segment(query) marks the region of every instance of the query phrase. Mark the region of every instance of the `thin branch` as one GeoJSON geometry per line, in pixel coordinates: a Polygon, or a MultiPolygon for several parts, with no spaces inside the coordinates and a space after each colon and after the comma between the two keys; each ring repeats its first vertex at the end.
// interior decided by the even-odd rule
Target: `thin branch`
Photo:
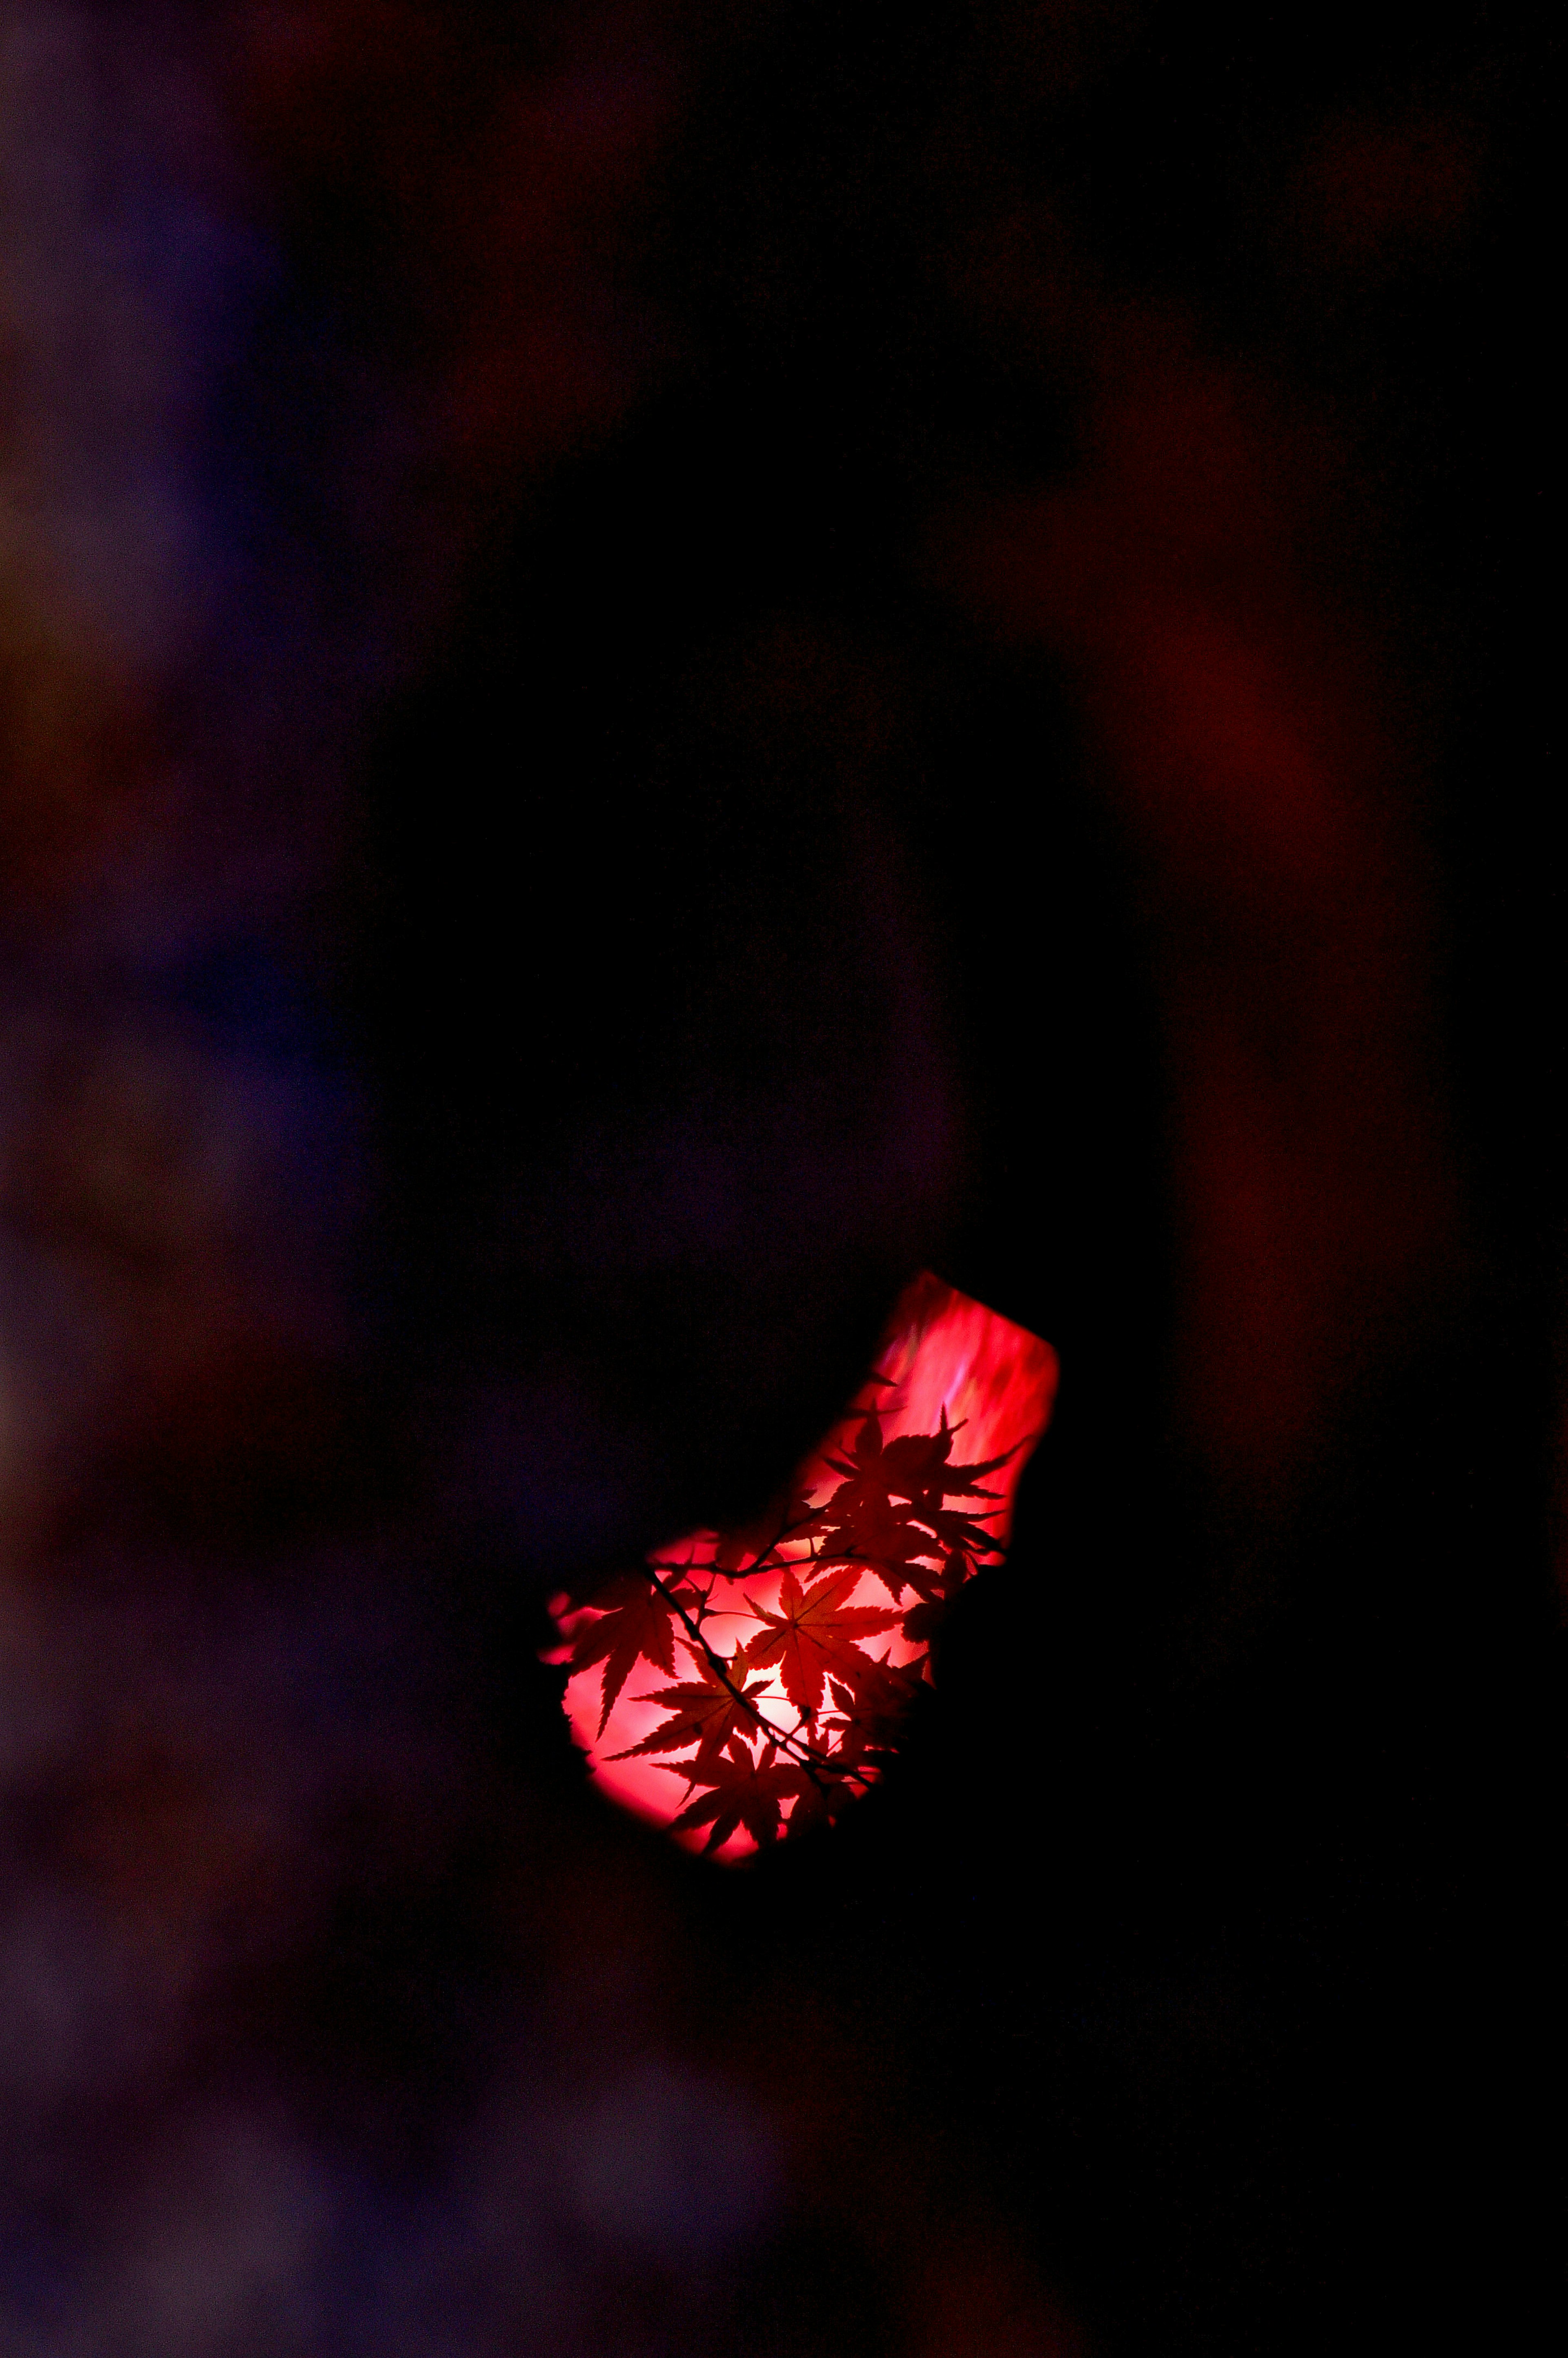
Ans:
{"type": "Polygon", "coordinates": [[[697,1622],[694,1621],[680,1600],[651,1564],[643,1566],[654,1585],[672,1606],[709,1662],[723,1685],[762,1730],[765,1741],[789,1750],[814,1782],[821,1783],[816,1772],[821,1768],[840,1778],[845,1772],[833,1770],[827,1756],[818,1755],[794,1734],[781,1732],[764,1715],[754,1700],[730,1679],[727,1663],[708,1642],[697,1622]]]}

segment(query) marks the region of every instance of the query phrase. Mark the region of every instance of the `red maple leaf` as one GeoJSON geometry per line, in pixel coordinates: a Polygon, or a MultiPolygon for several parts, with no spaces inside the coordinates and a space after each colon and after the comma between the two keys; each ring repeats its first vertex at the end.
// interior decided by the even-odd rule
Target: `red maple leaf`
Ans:
{"type": "Polygon", "coordinates": [[[868,1779],[856,1778],[852,1770],[841,1771],[837,1761],[815,1751],[810,1768],[803,1773],[800,1789],[785,1831],[788,1835],[795,1835],[812,1825],[821,1825],[836,1821],[849,1804],[864,1792],[868,1779]]]}
{"type": "Polygon", "coordinates": [[[661,1726],[611,1759],[678,1751],[696,1741],[697,1748],[694,1764],[675,1764],[690,1777],[712,1762],[733,1736],[749,1735],[758,1725],[758,1713],[745,1699],[766,1690],[770,1682],[764,1675],[747,1683],[743,1669],[728,1683],[708,1656],[687,1644],[699,1674],[698,1679],[658,1690],[636,1699],[666,1706],[672,1714],[661,1726]]]}
{"type": "Polygon", "coordinates": [[[736,1654],[735,1660],[761,1670],[778,1663],[786,1694],[801,1712],[813,1714],[822,1704],[824,1673],[859,1652],[856,1639],[892,1628],[902,1617],[882,1608],[848,1606],[844,1602],[861,1576],[858,1567],[830,1574],[807,1590],[799,1587],[793,1566],[784,1567],[777,1613],[757,1604],[752,1609],[766,1626],[736,1654]]]}
{"type": "MultiPolygon", "coordinates": [[[[922,1683],[924,1657],[903,1665],[859,1651],[854,1660],[835,1672],[829,1680],[834,1714],[868,1730],[888,1731],[906,1714],[922,1683]]],[[[824,1724],[841,1739],[843,1730],[838,1720],[831,1718],[824,1724]]]]}
{"type": "Polygon", "coordinates": [[[902,1624],[902,1633],[906,1641],[929,1648],[932,1639],[942,1626],[946,1611],[946,1596],[936,1595],[927,1598],[906,1614],[902,1624]]]}
{"type": "Polygon", "coordinates": [[[863,1784],[878,1773],[893,1753],[897,1735],[921,1685],[922,1662],[901,1665],[861,1654],[847,1678],[835,1674],[829,1681],[834,1713],[822,1723],[819,1739],[826,1760],[842,1775],[855,1776],[863,1784]]]}
{"type": "Polygon", "coordinates": [[[887,1487],[881,1466],[883,1452],[880,1413],[873,1408],[850,1413],[860,1418],[860,1429],[853,1446],[853,1463],[823,1451],[824,1462],[848,1478],[829,1504],[843,1500],[846,1511],[852,1512],[862,1496],[886,1496],[887,1487]]]}
{"type": "MultiPolygon", "coordinates": [[[[983,1528],[983,1522],[956,1509],[923,1508],[917,1511],[950,1556],[955,1553],[972,1559],[979,1556],[998,1554],[1001,1552],[993,1535],[983,1528]]],[[[972,1562],[967,1569],[974,1569],[972,1562]]]]}
{"type": "Polygon", "coordinates": [[[628,1572],[600,1595],[552,1602],[565,1643],[550,1659],[604,1667],[597,1714],[587,1679],[568,1682],[574,1731],[613,1792],[666,1820],[685,1837],[730,1856],[836,1816],[886,1769],[910,1707],[931,1677],[930,1644],[950,1598],[983,1562],[1005,1552],[998,1534],[1034,1430],[987,1461],[952,1462],[967,1416],[949,1423],[949,1405],[961,1401],[988,1436],[1045,1422],[1055,1363],[1046,1347],[927,1276],[909,1291],[896,1338],[902,1375],[871,1375],[852,1406],[778,1495],[743,1526],[694,1531],[649,1562],[653,1578],[628,1572]],[[660,1724],[631,1745],[618,1727],[613,1768],[599,1752],[633,1668],[644,1661],[672,1679],[634,1695],[660,1724]],[[905,1393],[942,1404],[935,1432],[903,1432],[905,1393]],[[752,1633],[726,1663],[710,1647],[713,1629],[750,1617],[752,1633]],[[875,1575],[897,1611],[850,1602],[865,1576],[875,1575]],[[769,1725],[769,1687],[788,1696],[799,1724],[769,1725]],[[686,1779],[684,1804],[660,1805],[656,1790],[670,1774],[686,1779]],[[897,1631],[898,1662],[869,1650],[874,1633],[897,1631]],[[675,1671],[677,1638],[692,1662],[675,1671]]]}
{"type": "Polygon", "coordinates": [[[885,1497],[860,1500],[850,1519],[829,1523],[823,1536],[822,1561],[847,1560],[862,1564],[875,1574],[895,1601],[901,1601],[905,1585],[916,1582],[918,1563],[935,1552],[933,1540],[905,1509],[894,1508],[885,1497]]]}
{"type": "Polygon", "coordinates": [[[732,1751],[713,1761],[697,1781],[712,1788],[693,1801],[673,1820],[671,1831],[677,1833],[710,1825],[704,1850],[716,1850],[743,1826],[761,1850],[773,1843],[783,1831],[782,1803],[792,1800],[799,1808],[813,1790],[812,1780],[802,1767],[777,1760],[773,1747],[768,1746],[756,1764],[741,1748],[738,1759],[732,1751]]]}
{"type": "Polygon", "coordinates": [[[863,1410],[852,1464],[824,1452],[824,1463],[846,1476],[807,1529],[822,1540],[821,1559],[865,1561],[898,1602],[909,1585],[929,1601],[939,1585],[921,1563],[943,1550],[973,1555],[997,1552],[995,1541],[982,1525],[996,1509],[981,1509],[979,1518],[943,1506],[946,1496],[999,1497],[980,1487],[979,1478],[1003,1466],[1023,1443],[990,1460],[967,1466],[947,1463],[955,1428],[948,1427],[944,1407],[936,1433],[900,1436],[883,1446],[879,1412],[863,1410]]]}
{"type": "Polygon", "coordinates": [[[946,1406],[942,1407],[938,1432],[925,1435],[900,1435],[879,1451],[878,1463],[890,1492],[918,1505],[939,1506],[946,1497],[978,1496],[995,1498],[999,1494],[980,1488],[981,1479],[1001,1468],[1026,1444],[1022,1440],[995,1458],[968,1466],[947,1463],[957,1427],[947,1426],[946,1406]]]}
{"type": "Polygon", "coordinates": [[[847,1476],[796,1536],[821,1539],[820,1562],[854,1561],[875,1572],[895,1601],[901,1600],[910,1564],[931,1551],[928,1536],[916,1526],[907,1508],[894,1508],[881,1476],[881,1421],[875,1412],[864,1412],[853,1466],[824,1451],[823,1463],[847,1476]]]}
{"type": "Polygon", "coordinates": [[[570,1660],[574,1674],[603,1659],[605,1665],[599,1733],[602,1735],[609,1714],[635,1663],[642,1658],[671,1673],[675,1671],[674,1638],[677,1623],[676,1604],[692,1606],[700,1601],[691,1587],[675,1587],[667,1595],[643,1573],[625,1573],[613,1578],[593,1600],[599,1617],[584,1621],[574,1633],[570,1660]]]}
{"type": "Polygon", "coordinates": [[[948,1547],[938,1567],[925,1563],[909,1568],[910,1584],[925,1603],[905,1617],[905,1635],[914,1640],[929,1634],[929,1629],[918,1621],[919,1612],[939,1611],[977,1568],[972,1558],[977,1552],[988,1552],[989,1544],[986,1534],[980,1533],[980,1540],[987,1544],[979,1551],[956,1544],[948,1547]]]}

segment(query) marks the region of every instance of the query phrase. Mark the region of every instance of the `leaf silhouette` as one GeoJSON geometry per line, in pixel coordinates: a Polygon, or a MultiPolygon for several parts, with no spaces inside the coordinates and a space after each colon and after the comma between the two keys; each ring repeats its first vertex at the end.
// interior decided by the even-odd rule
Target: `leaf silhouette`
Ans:
{"type": "Polygon", "coordinates": [[[801,1712],[814,1714],[821,1705],[826,1671],[842,1666],[846,1656],[857,1653],[856,1639],[894,1627],[901,1616],[880,1608],[850,1606],[843,1602],[858,1585],[858,1570],[831,1574],[808,1589],[802,1590],[791,1567],[786,1566],[782,1577],[779,1611],[774,1612],[758,1603],[752,1608],[766,1627],[741,1650],[736,1659],[757,1670],[778,1664],[786,1694],[801,1712]]]}
{"type": "Polygon", "coordinates": [[[976,1465],[952,1465],[947,1461],[957,1428],[948,1425],[944,1405],[937,1433],[925,1435],[899,1435],[881,1450],[879,1461],[888,1490],[914,1503],[939,1506],[945,1497],[999,1496],[980,1488],[981,1479],[1002,1468],[1026,1444],[1028,1435],[997,1456],[976,1465]]]}
{"type": "Polygon", "coordinates": [[[825,1729],[833,1766],[849,1774],[876,1774],[892,1752],[900,1726],[907,1715],[922,1681],[919,1665],[896,1666],[884,1660],[861,1654],[846,1677],[837,1675],[830,1681],[836,1711],[825,1729]]]}
{"type": "Polygon", "coordinates": [[[1020,1467],[1046,1423],[1056,1376],[1050,1347],[926,1274],[909,1287],[879,1360],[852,1405],[785,1487],[744,1526],[692,1531],[580,1604],[564,1594],[553,1606],[569,1661],[566,1706],[595,1774],[616,1797],[726,1858],[834,1819],[883,1773],[913,1703],[930,1679],[930,1643],[952,1596],[983,1563],[1001,1555],[1020,1467]],[[966,1426],[980,1444],[974,1462],[953,1462],[957,1436],[966,1426]],[[660,1787],[672,1774],[687,1779],[686,1802],[673,1807],[660,1787]],[[665,1676],[627,1692],[631,1671],[640,1664],[665,1676]],[[873,1579],[892,1606],[862,1602],[873,1579]],[[690,1663],[676,1673],[676,1639],[690,1663]]]}
{"type": "Polygon", "coordinates": [[[765,1693],[770,1682],[764,1676],[747,1681],[739,1664],[730,1684],[720,1673],[709,1657],[686,1642],[699,1675],[697,1679],[653,1692],[638,1700],[659,1703],[672,1713],[664,1725],[622,1752],[610,1756],[615,1759],[681,1750],[696,1741],[697,1749],[694,1765],[678,1764],[683,1772],[692,1774],[709,1766],[733,1736],[749,1735],[758,1725],[756,1706],[748,1707],[746,1697],[765,1693]]]}
{"type": "Polygon", "coordinates": [[[939,1616],[946,1602],[975,1571],[977,1555],[996,1552],[988,1535],[981,1531],[979,1545],[957,1542],[945,1544],[939,1564],[917,1563],[908,1567],[908,1580],[924,1604],[906,1616],[906,1633],[912,1637],[919,1633],[918,1614],[927,1608],[939,1616]],[[915,1630],[909,1628],[911,1621],[917,1624],[915,1630]]]}
{"type": "Polygon", "coordinates": [[[902,1599],[905,1585],[918,1585],[918,1564],[935,1552],[931,1535],[922,1529],[907,1510],[894,1508],[884,1494],[858,1498],[848,1515],[828,1517],[822,1537],[821,1561],[849,1560],[872,1572],[896,1603],[902,1599]]]}
{"type": "Polygon", "coordinates": [[[740,1760],[728,1754],[712,1763],[698,1781],[713,1789],[687,1804],[672,1823],[672,1832],[694,1831],[709,1824],[705,1851],[715,1851],[743,1826],[760,1849],[769,1846],[783,1832],[782,1804],[787,1801],[799,1804],[814,1790],[805,1769],[792,1763],[780,1763],[769,1746],[757,1764],[742,1752],[740,1760]]]}
{"type": "Polygon", "coordinates": [[[928,1649],[946,1617],[947,1600],[942,1595],[936,1595],[926,1599],[906,1613],[901,1625],[903,1634],[907,1641],[928,1649]]]}
{"type": "Polygon", "coordinates": [[[602,1660],[605,1665],[599,1732],[601,1736],[611,1710],[633,1668],[641,1659],[671,1673],[675,1671],[674,1637],[678,1625],[674,1600],[692,1608],[700,1601],[692,1588],[675,1588],[667,1597],[643,1572],[618,1574],[593,1600],[599,1618],[580,1624],[572,1639],[571,1666],[575,1672],[602,1660]]]}

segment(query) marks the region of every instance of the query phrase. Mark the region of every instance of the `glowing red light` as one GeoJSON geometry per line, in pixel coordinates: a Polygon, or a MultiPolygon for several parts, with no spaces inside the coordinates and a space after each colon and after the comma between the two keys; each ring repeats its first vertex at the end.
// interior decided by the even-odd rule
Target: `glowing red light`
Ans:
{"type": "Polygon", "coordinates": [[[915,1679],[929,1678],[929,1637],[949,1595],[1006,1545],[1021,1470],[1048,1423],[1058,1372],[1051,1346],[925,1272],[904,1291],[868,1381],[776,1503],[748,1531],[687,1533],[579,1608],[554,1606],[563,1643],[553,1660],[577,1662],[565,1690],[565,1710],[597,1783],[619,1803],[728,1863],[842,1807],[876,1780],[889,1734],[915,1679]]]}

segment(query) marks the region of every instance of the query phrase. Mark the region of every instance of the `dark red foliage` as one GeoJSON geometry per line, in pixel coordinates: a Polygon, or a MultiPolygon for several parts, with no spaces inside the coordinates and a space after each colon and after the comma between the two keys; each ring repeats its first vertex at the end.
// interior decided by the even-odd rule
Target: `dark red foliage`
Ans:
{"type": "Polygon", "coordinates": [[[571,1657],[574,1670],[585,1668],[601,1660],[605,1662],[600,1734],[633,1666],[642,1659],[671,1673],[674,1670],[675,1605],[666,1594],[635,1572],[619,1575],[596,1597],[599,1617],[578,1628],[571,1657]]]}
{"type": "Polygon", "coordinates": [[[735,1856],[834,1816],[880,1775],[929,1664],[930,1647],[951,1595],[985,1562],[1000,1554],[1017,1476],[1049,1412],[1055,1361],[1046,1346],[926,1275],[906,1291],[892,1325],[891,1339],[855,1401],[784,1491],[742,1528],[698,1534],[616,1578],[584,1606],[557,1604],[572,1682],[603,1663],[598,1692],[585,1681],[567,1705],[597,1771],[633,1760],[686,1779],[685,1805],[661,1805],[648,1790],[605,1779],[616,1795],[667,1823],[677,1836],[705,1835],[704,1848],[735,1856]],[[635,1667],[672,1672],[678,1639],[694,1674],[675,1683],[629,1688],[635,1667]],[[964,1424],[1004,1447],[972,1462],[953,1463],[954,1438],[964,1424]],[[607,1728],[630,1739],[601,1752],[607,1728]],[[967,1412],[950,1421],[950,1398],[967,1412]]]}

